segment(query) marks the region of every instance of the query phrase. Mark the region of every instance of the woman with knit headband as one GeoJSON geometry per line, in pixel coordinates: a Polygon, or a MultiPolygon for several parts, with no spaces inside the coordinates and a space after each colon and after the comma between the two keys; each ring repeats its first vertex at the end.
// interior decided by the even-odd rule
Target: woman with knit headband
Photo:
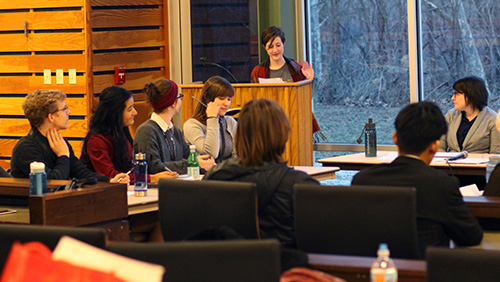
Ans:
{"type": "MultiPolygon", "coordinates": [[[[153,174],[167,170],[171,170],[184,175],[187,171],[187,159],[189,155],[189,147],[183,137],[181,130],[172,123],[172,118],[181,108],[183,95],[179,93],[177,84],[171,80],[161,79],[155,82],[147,84],[144,89],[148,102],[154,110],[150,119],[139,126],[136,132],[134,140],[134,153],[141,152],[146,154],[146,159],[148,163],[148,173],[153,174]]],[[[214,159],[208,155],[202,155],[197,157],[201,168],[208,171],[214,164],[214,159]]]]}

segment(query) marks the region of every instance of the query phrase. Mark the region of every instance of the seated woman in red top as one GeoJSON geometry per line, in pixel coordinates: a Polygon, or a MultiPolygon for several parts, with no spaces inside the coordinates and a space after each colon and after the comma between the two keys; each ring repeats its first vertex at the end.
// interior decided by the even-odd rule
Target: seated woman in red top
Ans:
{"type": "MultiPolygon", "coordinates": [[[[85,163],[88,168],[105,176],[113,177],[117,174],[128,171],[133,167],[132,158],[133,151],[132,146],[133,141],[128,127],[134,123],[134,118],[137,113],[134,107],[134,100],[131,92],[123,88],[112,86],[103,90],[99,98],[99,103],[96,110],[91,119],[88,132],[82,149],[81,160],[85,163]]],[[[174,178],[179,175],[174,172],[165,171],[152,175],[148,175],[148,181],[153,182],[157,182],[160,177],[170,178],[174,178]]],[[[131,184],[134,180],[133,172],[130,176],[131,184]]]]}

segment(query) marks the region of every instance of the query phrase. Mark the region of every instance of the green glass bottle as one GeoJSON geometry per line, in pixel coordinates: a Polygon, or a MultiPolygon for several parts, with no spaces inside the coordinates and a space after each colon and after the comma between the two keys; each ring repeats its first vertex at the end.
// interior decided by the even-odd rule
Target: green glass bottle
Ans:
{"type": "Polygon", "coordinates": [[[190,153],[188,158],[187,169],[188,176],[191,177],[196,180],[199,179],[200,175],[199,163],[197,158],[196,149],[195,145],[190,145],[190,153]]]}

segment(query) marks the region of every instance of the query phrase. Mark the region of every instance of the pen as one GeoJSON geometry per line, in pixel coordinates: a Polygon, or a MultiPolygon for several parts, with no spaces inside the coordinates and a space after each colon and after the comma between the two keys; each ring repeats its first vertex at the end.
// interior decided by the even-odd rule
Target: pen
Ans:
{"type": "Polygon", "coordinates": [[[166,166],[164,166],[165,170],[170,171],[168,172],[172,172],[173,171],[166,166]]]}
{"type": "Polygon", "coordinates": [[[207,105],[197,98],[193,96],[190,96],[197,101],[202,105],[206,107],[207,107],[207,105]]]}
{"type": "MultiPolygon", "coordinates": [[[[126,175],[128,175],[133,172],[134,168],[133,166],[127,173],[126,171],[126,175]]],[[[124,177],[122,177],[118,179],[118,182],[122,180],[124,177]]]]}

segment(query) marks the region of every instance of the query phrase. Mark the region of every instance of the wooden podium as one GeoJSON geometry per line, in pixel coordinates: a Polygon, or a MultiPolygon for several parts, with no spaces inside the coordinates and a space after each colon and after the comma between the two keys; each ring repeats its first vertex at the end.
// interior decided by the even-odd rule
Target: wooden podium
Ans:
{"type": "MultiPolygon", "coordinates": [[[[290,120],[291,126],[291,134],[285,150],[284,156],[290,166],[313,166],[312,121],[312,102],[311,100],[312,80],[307,80],[294,83],[283,83],[267,84],[249,83],[233,84],[235,91],[235,95],[232,100],[231,108],[242,107],[247,102],[253,99],[264,98],[270,99],[278,102],[284,110],[290,120]]],[[[203,86],[202,84],[185,84],[179,86],[184,97],[182,107],[182,123],[191,117],[198,103],[190,96],[200,97],[201,90],[203,86]]]]}

